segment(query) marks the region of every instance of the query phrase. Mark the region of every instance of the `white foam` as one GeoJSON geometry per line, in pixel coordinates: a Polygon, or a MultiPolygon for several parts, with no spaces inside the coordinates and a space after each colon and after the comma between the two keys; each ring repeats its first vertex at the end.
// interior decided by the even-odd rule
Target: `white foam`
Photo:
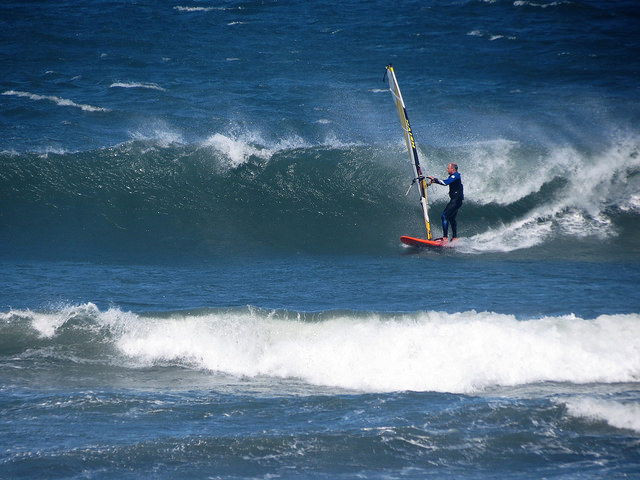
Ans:
{"type": "Polygon", "coordinates": [[[274,142],[267,141],[257,132],[249,132],[251,131],[238,134],[226,134],[217,133],[209,137],[203,143],[203,147],[212,148],[223,154],[228,167],[235,168],[247,162],[251,157],[255,157],[266,160],[270,159],[275,153],[285,150],[297,148],[304,148],[309,146],[306,142],[299,137],[295,136],[290,137],[274,142]]]}
{"type": "Polygon", "coordinates": [[[43,158],[48,158],[49,154],[58,155],[63,155],[71,153],[75,153],[73,151],[65,149],[59,146],[54,146],[50,145],[45,147],[34,150],[34,152],[38,154],[43,158]]]}
{"type": "Polygon", "coordinates": [[[93,112],[106,112],[110,110],[108,109],[85,104],[80,104],[76,103],[71,100],[55,96],[40,95],[28,92],[9,90],[2,93],[4,95],[10,95],[28,98],[36,101],[45,100],[53,102],[60,106],[68,106],[78,108],[84,111],[93,112]]]}
{"type": "Polygon", "coordinates": [[[150,89],[162,91],[165,91],[165,89],[153,83],[129,82],[115,82],[110,85],[110,88],[135,88],[150,89]]]}
{"type": "Polygon", "coordinates": [[[481,38],[488,38],[490,42],[506,38],[510,40],[514,40],[518,38],[514,36],[507,36],[500,34],[492,34],[478,30],[468,31],[466,35],[481,38]]]}
{"type": "MultiPolygon", "coordinates": [[[[345,315],[326,313],[322,319],[307,319],[249,308],[240,310],[176,313],[170,316],[143,316],[113,308],[101,313],[95,305],[89,304],[65,307],[53,312],[12,311],[0,316],[1,321],[29,321],[40,336],[55,340],[69,321],[82,320],[73,324],[74,329],[85,329],[83,343],[87,334],[96,335],[95,341],[111,341],[119,353],[112,360],[114,364],[140,368],[156,365],[177,365],[243,377],[269,376],[279,378],[296,378],[311,384],[375,392],[410,390],[471,393],[498,386],[513,386],[544,382],[564,382],[578,384],[640,382],[640,314],[604,315],[590,321],[570,315],[521,321],[510,315],[471,311],[452,314],[431,311],[399,315],[366,313],[345,315]]],[[[572,415],[601,418],[615,426],[637,429],[637,406],[587,400],[565,401],[572,415]]]]}
{"type": "Polygon", "coordinates": [[[542,244],[552,236],[553,230],[551,221],[542,221],[534,214],[509,224],[491,228],[484,232],[467,238],[459,239],[456,248],[459,252],[466,253],[507,252],[530,248],[542,244]]]}
{"type": "Polygon", "coordinates": [[[461,147],[467,160],[460,164],[462,173],[470,180],[465,182],[465,193],[476,202],[483,204],[492,203],[500,205],[509,205],[539,190],[544,181],[554,176],[556,168],[553,162],[543,162],[539,159],[531,158],[529,162],[523,166],[519,151],[521,145],[517,142],[505,139],[497,139],[490,141],[478,142],[461,147]]]}
{"type": "Polygon", "coordinates": [[[555,1],[547,3],[542,3],[525,0],[517,0],[512,4],[517,7],[526,7],[545,8],[554,7],[562,5],[565,5],[569,2],[563,1],[555,1]]]}
{"type": "Polygon", "coordinates": [[[583,397],[564,401],[568,411],[571,416],[590,419],[598,421],[603,421],[616,428],[633,430],[640,433],[640,404],[593,398],[583,397]]]}
{"type": "Polygon", "coordinates": [[[569,209],[556,216],[558,218],[559,228],[565,236],[570,236],[578,238],[592,236],[604,238],[612,236],[612,222],[607,218],[600,214],[593,217],[581,211],[574,209],[569,209]]]}
{"type": "Polygon", "coordinates": [[[183,6],[174,6],[173,9],[182,12],[206,12],[214,10],[224,10],[224,8],[216,7],[205,7],[183,6]]]}
{"type": "Polygon", "coordinates": [[[640,315],[605,316],[589,321],[569,316],[520,322],[510,315],[470,312],[455,314],[432,312],[383,318],[377,315],[339,316],[319,322],[285,319],[264,312],[244,311],[190,316],[178,315],[170,319],[138,319],[129,323],[116,343],[123,353],[145,365],[168,362],[181,362],[200,368],[241,376],[295,377],[314,384],[370,391],[418,390],[422,391],[471,392],[498,385],[507,386],[547,381],[580,383],[603,382],[628,382],[640,380],[640,315]]]}
{"type": "Polygon", "coordinates": [[[159,146],[163,148],[178,144],[184,144],[184,139],[182,134],[173,130],[164,122],[160,121],[157,121],[152,124],[147,126],[143,129],[136,131],[130,133],[131,139],[139,141],[153,141],[159,146]]]}
{"type": "Polygon", "coordinates": [[[223,154],[228,160],[230,166],[234,168],[243,164],[252,156],[256,156],[260,158],[270,158],[272,152],[268,149],[258,147],[243,139],[235,139],[219,133],[216,133],[204,142],[204,146],[213,148],[223,154]]]}
{"type": "Polygon", "coordinates": [[[19,155],[19,152],[14,149],[10,149],[12,150],[4,150],[0,151],[0,155],[5,155],[9,156],[14,157],[19,155]]]}
{"type": "Polygon", "coordinates": [[[362,144],[355,142],[346,142],[342,140],[336,135],[332,132],[328,132],[324,137],[321,143],[321,146],[326,147],[333,149],[345,149],[352,148],[356,146],[361,146],[362,144]]]}
{"type": "Polygon", "coordinates": [[[98,308],[92,303],[79,306],[67,306],[58,311],[41,313],[28,311],[24,313],[27,317],[32,319],[32,326],[38,333],[41,337],[48,338],[52,338],[57,334],[59,329],[71,319],[79,315],[90,316],[95,317],[99,312],[98,308]]]}
{"type": "Polygon", "coordinates": [[[621,210],[629,212],[632,211],[640,212],[640,195],[639,193],[635,193],[630,195],[626,204],[620,206],[621,210]]]}
{"type": "Polygon", "coordinates": [[[555,148],[548,152],[521,152],[521,145],[516,142],[504,140],[478,143],[468,148],[467,161],[461,167],[465,181],[466,200],[482,204],[511,205],[532,194],[539,192],[542,186],[557,178],[565,184],[553,195],[549,195],[534,208],[508,224],[490,225],[486,232],[469,238],[460,245],[470,252],[509,251],[530,247],[547,241],[553,234],[574,238],[615,236],[617,233],[609,216],[611,206],[627,211],[640,212],[640,198],[637,194],[640,184],[633,172],[640,170],[639,143],[635,136],[617,140],[615,144],[601,152],[586,154],[568,146],[555,148]],[[538,155],[525,163],[521,162],[523,155],[538,155]]]}

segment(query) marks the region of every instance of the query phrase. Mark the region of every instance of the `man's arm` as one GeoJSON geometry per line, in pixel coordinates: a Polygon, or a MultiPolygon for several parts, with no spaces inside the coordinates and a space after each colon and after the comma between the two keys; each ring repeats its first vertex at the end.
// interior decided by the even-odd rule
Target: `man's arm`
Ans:
{"type": "Polygon", "coordinates": [[[451,178],[450,176],[447,180],[443,181],[433,176],[428,176],[428,177],[431,181],[431,183],[437,183],[441,185],[448,185],[448,183],[452,183],[449,181],[447,184],[447,181],[451,178]]]}

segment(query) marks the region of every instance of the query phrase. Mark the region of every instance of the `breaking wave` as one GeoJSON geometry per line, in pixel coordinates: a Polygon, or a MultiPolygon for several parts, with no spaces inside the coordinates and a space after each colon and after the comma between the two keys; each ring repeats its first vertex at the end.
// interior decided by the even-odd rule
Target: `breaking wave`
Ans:
{"type": "MultiPolygon", "coordinates": [[[[240,377],[296,378],[310,384],[373,392],[408,390],[471,393],[498,386],[513,386],[545,382],[564,382],[574,384],[640,382],[640,317],[636,314],[603,315],[593,319],[579,318],[573,315],[519,320],[510,315],[471,311],[450,314],[433,310],[406,314],[331,312],[312,314],[251,308],[209,309],[178,312],[136,314],[113,308],[102,312],[93,304],[65,307],[51,312],[11,311],[0,314],[0,355],[38,360],[133,368],[147,368],[151,366],[175,366],[240,377]]],[[[601,412],[601,405],[576,401],[567,406],[574,415],[592,416],[594,410],[601,412]]],[[[624,417],[628,407],[606,404],[612,414],[624,417]]],[[[623,428],[637,428],[637,424],[630,424],[623,428]]]]}
{"type": "MultiPolygon", "coordinates": [[[[346,145],[332,138],[315,145],[296,137],[270,143],[256,134],[237,135],[217,133],[199,143],[186,144],[181,137],[157,131],[148,134],[136,133],[131,141],[118,146],[85,152],[1,153],[0,186],[3,222],[0,238],[5,255],[50,250],[59,257],[66,252],[155,252],[165,256],[169,251],[213,254],[261,248],[314,252],[397,252],[399,235],[424,235],[415,190],[405,196],[411,173],[402,145],[346,145]]],[[[549,149],[503,140],[420,150],[429,174],[442,176],[445,164],[455,160],[460,166],[466,190],[465,203],[459,214],[461,238],[457,251],[469,254],[516,251],[582,242],[597,247],[600,243],[619,238],[624,252],[638,254],[640,202],[640,148],[635,138],[627,138],[599,151],[583,151],[568,147],[549,149]]],[[[430,187],[432,222],[438,234],[440,213],[448,199],[444,187],[430,187]]]]}

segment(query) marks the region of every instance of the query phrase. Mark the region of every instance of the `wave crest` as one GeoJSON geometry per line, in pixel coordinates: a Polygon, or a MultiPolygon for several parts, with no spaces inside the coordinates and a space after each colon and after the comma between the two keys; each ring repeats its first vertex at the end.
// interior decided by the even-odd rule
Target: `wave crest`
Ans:
{"type": "MultiPolygon", "coordinates": [[[[495,387],[545,382],[594,383],[636,382],[640,380],[640,317],[636,314],[603,316],[590,320],[573,316],[549,317],[520,321],[509,315],[471,311],[452,314],[434,311],[400,315],[373,313],[328,312],[311,315],[294,312],[267,311],[254,308],[194,311],[139,315],[114,309],[102,313],[90,303],[45,314],[27,311],[3,314],[2,330],[6,330],[16,323],[20,323],[24,336],[28,334],[27,323],[49,342],[45,346],[73,347],[74,361],[100,361],[132,368],[146,368],[153,365],[179,366],[236,376],[256,377],[297,378],[311,384],[366,391],[430,391],[469,393],[495,387]],[[104,347],[96,360],[94,344],[109,345],[109,356],[104,357],[104,347]]],[[[24,344],[23,352],[33,358],[35,349],[44,348],[35,337],[24,344]]]]}
{"type": "Polygon", "coordinates": [[[108,112],[109,109],[86,104],[79,104],[71,100],[55,96],[47,95],[41,95],[28,92],[10,90],[2,93],[2,95],[6,95],[22,97],[36,101],[45,100],[53,102],[60,106],[66,106],[78,108],[84,111],[91,112],[108,112]]]}
{"type": "MultiPolygon", "coordinates": [[[[41,252],[44,239],[61,247],[51,252],[59,257],[71,237],[70,251],[95,248],[100,251],[155,252],[164,256],[169,251],[215,254],[239,249],[272,248],[300,251],[377,253],[399,249],[399,235],[424,236],[423,226],[414,191],[405,196],[411,173],[402,145],[384,146],[348,145],[331,138],[316,146],[296,137],[271,142],[254,133],[217,133],[199,143],[191,144],[159,124],[152,132],[136,132],[132,141],[115,147],[87,152],[49,152],[45,155],[1,153],[0,202],[6,206],[3,221],[7,227],[0,237],[9,255],[28,247],[41,252]]],[[[600,241],[620,235],[631,246],[624,251],[637,252],[634,241],[640,234],[635,220],[640,214],[640,146],[632,138],[600,152],[587,153],[565,148],[549,151],[504,141],[454,147],[422,150],[425,166],[458,161],[465,185],[466,199],[458,218],[462,236],[457,252],[466,253],[506,252],[529,249],[559,241],[600,241]]],[[[436,235],[439,230],[439,214],[448,200],[445,187],[431,186],[432,221],[436,235]]]]}

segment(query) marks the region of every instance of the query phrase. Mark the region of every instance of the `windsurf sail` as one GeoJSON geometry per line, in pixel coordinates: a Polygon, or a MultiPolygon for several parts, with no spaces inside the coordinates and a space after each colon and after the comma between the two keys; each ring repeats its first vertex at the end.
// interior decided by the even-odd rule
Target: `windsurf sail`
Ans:
{"type": "Polygon", "coordinates": [[[396,107],[404,134],[406,144],[411,164],[412,164],[414,175],[412,184],[418,182],[418,191],[420,198],[420,203],[425,223],[428,241],[432,239],[429,216],[428,211],[427,182],[422,172],[418,154],[413,134],[403,99],[395,74],[393,67],[390,63],[386,68],[385,77],[388,81],[393,100],[396,107]]]}

